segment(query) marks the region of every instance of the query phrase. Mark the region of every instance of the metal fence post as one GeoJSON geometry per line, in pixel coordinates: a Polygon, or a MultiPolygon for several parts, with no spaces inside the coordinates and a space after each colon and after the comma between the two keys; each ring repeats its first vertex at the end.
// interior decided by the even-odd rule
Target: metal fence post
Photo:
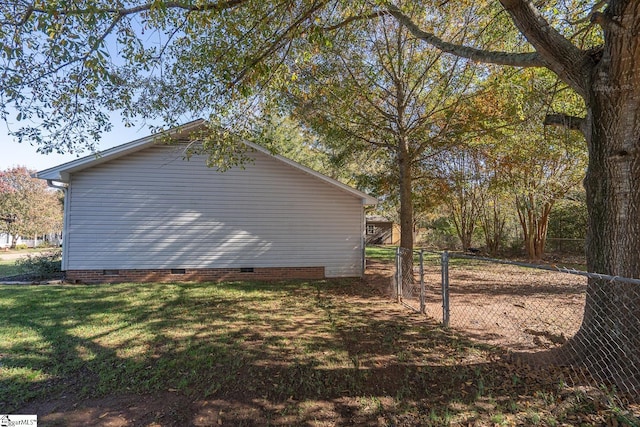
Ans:
{"type": "Polygon", "coordinates": [[[420,248],[419,256],[420,286],[420,313],[426,314],[425,288],[424,277],[424,250],[420,248]]]}
{"type": "Polygon", "coordinates": [[[399,247],[397,248],[396,249],[396,266],[397,278],[396,276],[397,284],[396,290],[397,294],[397,303],[401,303],[402,281],[402,267],[401,252],[401,248],[399,247]]]}
{"type": "Polygon", "coordinates": [[[443,315],[443,324],[445,327],[449,327],[449,317],[450,313],[449,300],[449,256],[447,251],[443,251],[441,258],[441,265],[442,283],[443,315]]]}

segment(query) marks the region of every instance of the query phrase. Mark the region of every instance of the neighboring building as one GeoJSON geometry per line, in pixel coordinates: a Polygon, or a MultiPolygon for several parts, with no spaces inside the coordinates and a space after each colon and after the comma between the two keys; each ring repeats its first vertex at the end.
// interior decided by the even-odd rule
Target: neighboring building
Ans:
{"type": "Polygon", "coordinates": [[[366,244],[379,245],[399,245],[400,239],[400,229],[399,225],[388,219],[382,216],[366,216],[366,244]]]}
{"type": "MultiPolygon", "coordinates": [[[[0,233],[0,248],[7,248],[11,247],[13,239],[9,234],[5,233],[0,233]]],[[[18,238],[17,244],[21,244],[21,238],[18,238]]]]}
{"type": "MultiPolygon", "coordinates": [[[[62,267],[69,281],[86,282],[216,280],[347,277],[362,276],[364,267],[364,206],[377,203],[374,198],[251,143],[245,142],[252,161],[224,172],[205,167],[205,156],[194,156],[188,161],[183,159],[184,145],[158,144],[154,135],[103,151],[100,156],[90,156],[39,172],[35,176],[49,181],[50,185],[66,185],[64,217],[62,267]]],[[[205,125],[200,119],[176,129],[173,138],[179,141],[205,125]]]]}

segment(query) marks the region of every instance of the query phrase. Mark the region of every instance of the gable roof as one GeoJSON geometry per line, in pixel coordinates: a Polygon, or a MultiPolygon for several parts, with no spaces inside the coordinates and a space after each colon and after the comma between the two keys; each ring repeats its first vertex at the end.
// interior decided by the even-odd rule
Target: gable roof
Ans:
{"type": "Polygon", "coordinates": [[[367,222],[386,223],[393,223],[393,221],[392,220],[380,215],[368,215],[366,216],[366,220],[367,222]]]}
{"type": "MultiPolygon", "coordinates": [[[[72,173],[78,172],[147,148],[157,143],[159,134],[154,134],[123,144],[119,145],[95,154],[87,156],[44,170],[36,172],[33,176],[37,178],[64,183],[68,183],[72,173]]],[[[378,200],[349,186],[282,156],[271,153],[268,149],[243,139],[244,145],[256,151],[263,153],[276,160],[312,176],[356,197],[362,199],[364,205],[376,205],[378,200]]],[[[202,129],[206,124],[205,119],[199,119],[164,132],[170,135],[173,140],[184,140],[190,133],[202,129]]]]}

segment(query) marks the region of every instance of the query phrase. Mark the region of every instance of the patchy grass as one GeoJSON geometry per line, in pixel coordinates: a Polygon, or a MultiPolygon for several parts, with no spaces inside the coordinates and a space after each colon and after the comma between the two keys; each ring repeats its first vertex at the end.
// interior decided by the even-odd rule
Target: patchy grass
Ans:
{"type": "Polygon", "coordinates": [[[137,425],[268,425],[540,425],[630,425],[631,414],[611,405],[606,394],[568,388],[553,378],[545,378],[503,361],[500,350],[468,341],[420,316],[411,314],[378,292],[371,281],[342,280],[309,282],[194,284],[126,284],[95,286],[2,286],[0,294],[0,413],[38,413],[40,422],[58,425],[72,424],[137,425]]]}

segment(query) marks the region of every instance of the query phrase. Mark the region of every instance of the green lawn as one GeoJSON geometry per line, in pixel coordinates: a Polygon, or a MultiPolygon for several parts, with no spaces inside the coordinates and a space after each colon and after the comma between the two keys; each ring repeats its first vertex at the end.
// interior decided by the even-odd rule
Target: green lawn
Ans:
{"type": "MultiPolygon", "coordinates": [[[[368,259],[386,262],[394,262],[396,254],[396,247],[390,246],[367,246],[365,251],[367,259],[368,259]]],[[[440,258],[440,253],[430,252],[425,250],[423,256],[426,262],[433,263],[439,262],[440,258]]],[[[417,264],[419,258],[419,247],[414,252],[414,259],[417,264]]]]}
{"type": "Polygon", "coordinates": [[[385,246],[367,246],[365,251],[366,253],[366,257],[369,259],[392,262],[395,259],[396,249],[395,247],[385,246]]]}
{"type": "MultiPolygon", "coordinates": [[[[472,343],[397,305],[366,283],[358,280],[305,282],[196,284],[127,284],[92,286],[1,286],[0,291],[0,413],[13,413],[29,403],[61,400],[70,404],[108,396],[125,396],[127,407],[134,405],[137,396],[167,394],[183,396],[189,401],[215,401],[224,408],[214,414],[225,419],[225,425],[242,425],[249,418],[259,425],[313,425],[317,420],[332,425],[468,425],[534,425],[598,425],[626,419],[620,408],[598,404],[582,390],[566,388],[558,379],[533,377],[527,371],[500,361],[501,351],[472,343]]],[[[177,412],[165,412],[166,425],[190,424],[194,416],[186,407],[177,412]]]]}
{"type": "Polygon", "coordinates": [[[20,273],[19,268],[15,264],[15,260],[11,260],[3,259],[1,252],[0,255],[0,277],[5,277],[15,275],[20,273]]]}

